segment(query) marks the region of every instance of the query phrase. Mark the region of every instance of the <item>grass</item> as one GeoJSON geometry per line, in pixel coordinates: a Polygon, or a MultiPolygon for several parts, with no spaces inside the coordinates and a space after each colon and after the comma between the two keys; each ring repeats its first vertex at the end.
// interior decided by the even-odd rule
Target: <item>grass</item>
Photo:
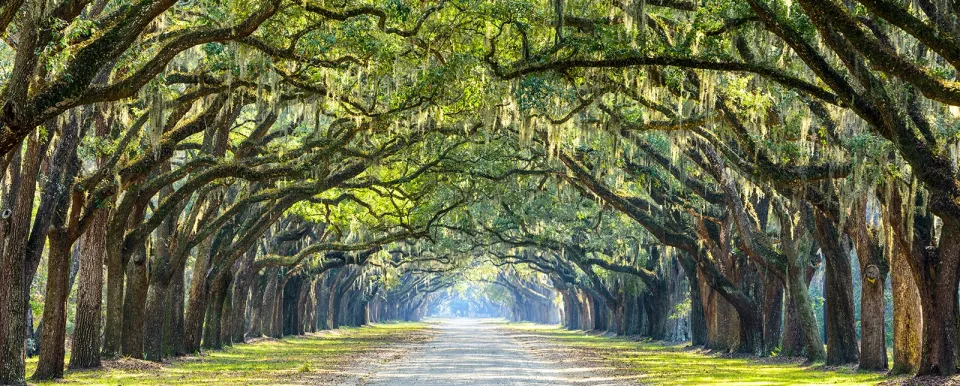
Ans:
{"type": "Polygon", "coordinates": [[[710,384],[739,385],[777,385],[822,384],[871,385],[892,379],[879,372],[865,372],[846,367],[829,368],[822,365],[805,365],[797,361],[784,358],[749,359],[727,357],[686,349],[686,344],[671,345],[658,342],[643,342],[615,337],[590,335],[580,331],[569,331],[556,326],[549,326],[521,323],[508,325],[514,330],[556,343],[562,346],[593,352],[612,362],[614,366],[628,374],[636,375],[641,384],[671,385],[710,384]]]}
{"type": "MultiPolygon", "coordinates": [[[[349,355],[361,353],[407,339],[409,335],[426,327],[423,323],[394,323],[342,329],[299,337],[265,340],[253,343],[237,345],[220,351],[213,351],[200,356],[188,357],[157,365],[147,362],[128,359],[110,362],[102,369],[75,371],[67,371],[64,378],[57,382],[40,384],[81,384],[90,385],[211,384],[237,385],[258,384],[285,384],[298,383],[297,378],[337,369],[349,355]]],[[[32,374],[36,366],[36,357],[27,362],[27,375],[32,374]]]]}

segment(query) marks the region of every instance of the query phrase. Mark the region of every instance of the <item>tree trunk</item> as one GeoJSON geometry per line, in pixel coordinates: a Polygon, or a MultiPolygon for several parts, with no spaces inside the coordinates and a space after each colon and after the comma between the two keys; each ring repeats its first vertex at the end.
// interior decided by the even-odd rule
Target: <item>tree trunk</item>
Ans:
{"type": "Polygon", "coordinates": [[[158,362],[162,360],[163,352],[162,342],[165,329],[164,322],[164,311],[167,307],[165,303],[168,296],[168,285],[165,283],[155,283],[149,286],[147,293],[145,318],[144,325],[144,352],[146,360],[158,362]]]}
{"type": "MultiPolygon", "coordinates": [[[[329,311],[329,289],[327,285],[328,277],[326,272],[317,282],[315,290],[316,324],[318,330],[324,330],[329,329],[327,312],[329,311]]],[[[395,318],[394,314],[390,312],[386,312],[385,318],[395,318]]],[[[395,305],[389,305],[391,311],[395,305]]]]}
{"type": "Polygon", "coordinates": [[[203,325],[203,338],[202,347],[206,349],[221,349],[223,346],[221,340],[221,323],[222,313],[232,275],[229,274],[225,271],[213,278],[209,286],[209,297],[208,297],[205,315],[205,321],[203,325]]]}
{"type": "Polygon", "coordinates": [[[103,268],[107,227],[111,212],[111,208],[99,208],[90,225],[82,239],[80,269],[78,275],[77,306],[75,320],[75,326],[71,351],[70,369],[100,367],[100,345],[103,281],[103,268]]]}
{"type": "Polygon", "coordinates": [[[107,238],[105,261],[107,267],[106,296],[106,318],[104,324],[104,334],[102,356],[108,360],[120,356],[123,313],[123,305],[125,269],[121,252],[122,234],[121,230],[119,237],[108,233],[107,238]]]}
{"type": "MultiPolygon", "coordinates": [[[[221,310],[220,331],[220,335],[219,339],[223,347],[227,347],[232,346],[232,334],[233,312],[234,302],[233,297],[235,281],[232,281],[227,287],[225,291],[221,310]]],[[[242,326],[242,317],[239,322],[242,326]]]]}
{"type": "Polygon", "coordinates": [[[860,369],[869,370],[886,370],[888,366],[886,347],[886,338],[884,317],[885,305],[884,295],[885,277],[870,277],[863,275],[861,291],[861,344],[860,369]]]}
{"type": "Polygon", "coordinates": [[[50,247],[44,308],[40,345],[40,356],[36,371],[32,377],[37,380],[47,380],[61,378],[63,374],[65,351],[65,334],[67,317],[66,312],[66,306],[70,290],[69,285],[69,280],[71,265],[70,243],[67,237],[59,232],[55,232],[49,239],[50,247]]]}
{"type": "Polygon", "coordinates": [[[234,281],[233,292],[231,298],[233,303],[231,320],[230,341],[236,343],[240,343],[244,342],[244,336],[246,329],[245,323],[246,321],[247,307],[251,284],[253,282],[255,274],[253,260],[250,256],[256,256],[255,250],[248,252],[248,258],[243,261],[234,281]]]}
{"type": "Polygon", "coordinates": [[[26,323],[29,305],[28,292],[31,284],[27,279],[27,270],[25,257],[27,240],[29,235],[33,204],[35,194],[37,169],[41,158],[37,133],[33,133],[28,141],[27,150],[22,162],[13,162],[9,165],[11,177],[11,188],[4,200],[3,210],[10,210],[9,217],[0,222],[0,242],[5,242],[0,249],[0,284],[0,307],[4,312],[0,317],[0,383],[25,384],[25,341],[28,327],[26,323]]]}
{"type": "MultiPolygon", "coordinates": [[[[885,260],[882,250],[875,235],[870,232],[867,223],[868,210],[866,194],[857,200],[847,221],[847,232],[854,244],[857,254],[861,278],[861,323],[860,328],[861,332],[860,361],[859,368],[865,370],[887,370],[888,364],[885,325],[885,302],[884,295],[886,280],[889,273],[889,262],[885,260]]],[[[896,250],[896,246],[891,242],[887,247],[896,250]]]]}
{"type": "Polygon", "coordinates": [[[799,329],[800,337],[806,357],[812,362],[821,361],[826,358],[826,354],[812,306],[810,302],[805,270],[800,266],[800,262],[795,259],[788,268],[787,301],[794,314],[796,325],[799,329]]]}
{"type": "Polygon", "coordinates": [[[923,329],[921,358],[918,375],[931,375],[948,376],[956,373],[958,301],[958,264],[960,264],[960,223],[950,218],[944,218],[939,248],[935,250],[925,250],[924,265],[915,266],[913,270],[920,296],[923,329]]]}
{"type": "Polygon", "coordinates": [[[199,248],[200,252],[198,253],[195,265],[193,271],[184,327],[184,350],[188,353],[195,353],[199,352],[203,333],[203,327],[207,306],[207,298],[211,290],[207,285],[207,273],[210,267],[210,262],[213,252],[208,248],[199,248]]]}
{"type": "Polygon", "coordinates": [[[230,339],[232,343],[242,343],[245,341],[244,337],[246,329],[247,315],[250,289],[249,280],[244,283],[240,283],[238,278],[234,285],[233,293],[231,297],[233,302],[231,321],[231,337],[230,339]]]}
{"type": "Polygon", "coordinates": [[[776,348],[780,346],[783,336],[783,309],[784,287],[782,281],[777,277],[768,273],[764,279],[764,314],[763,337],[765,346],[764,353],[769,354],[776,348]]]}
{"type": "Polygon", "coordinates": [[[704,346],[707,342],[707,329],[705,313],[701,291],[700,282],[695,269],[689,270],[685,266],[689,288],[689,295],[691,304],[690,313],[691,339],[692,346],[704,346]]]}
{"type": "Polygon", "coordinates": [[[763,346],[763,317],[760,310],[738,310],[739,328],[739,334],[740,342],[738,348],[738,352],[753,355],[762,355],[763,346]]]}
{"type": "Polygon", "coordinates": [[[815,215],[816,221],[816,233],[825,261],[825,282],[824,286],[825,306],[825,329],[827,344],[827,355],[826,364],[831,365],[840,365],[859,362],[859,354],[853,300],[852,271],[849,257],[840,244],[841,235],[832,222],[819,212],[815,215]]]}
{"type": "Polygon", "coordinates": [[[647,335],[655,340],[664,340],[667,332],[667,322],[670,312],[670,306],[665,284],[661,283],[661,287],[651,291],[646,297],[644,303],[645,307],[644,309],[647,319],[647,335]]]}
{"type": "Polygon", "coordinates": [[[274,328],[274,323],[276,311],[276,299],[278,279],[276,269],[271,269],[267,271],[268,273],[267,283],[263,293],[261,315],[261,324],[262,334],[269,336],[273,334],[274,328]]]}
{"type": "Polygon", "coordinates": [[[164,328],[162,340],[163,351],[166,356],[180,356],[187,353],[184,347],[185,339],[184,327],[185,323],[184,317],[185,285],[184,281],[185,267],[181,264],[175,268],[169,288],[167,290],[167,296],[164,302],[165,308],[163,324],[164,328]]]}
{"type": "Polygon", "coordinates": [[[892,374],[913,374],[919,369],[921,349],[922,317],[919,292],[908,261],[909,257],[901,248],[896,248],[891,257],[891,283],[893,306],[893,364],[891,370],[892,374]]]}
{"type": "Polygon", "coordinates": [[[134,253],[127,265],[127,275],[129,279],[126,284],[126,290],[124,295],[122,324],[123,330],[121,335],[122,341],[122,355],[129,357],[142,359],[144,355],[145,312],[148,284],[146,261],[146,245],[141,245],[134,253]]]}
{"type": "Polygon", "coordinates": [[[249,320],[249,325],[244,336],[254,337],[258,337],[262,336],[262,330],[264,306],[264,296],[268,280],[267,275],[270,271],[268,268],[267,272],[256,277],[255,282],[252,286],[253,288],[250,295],[249,306],[250,311],[249,320]]]}

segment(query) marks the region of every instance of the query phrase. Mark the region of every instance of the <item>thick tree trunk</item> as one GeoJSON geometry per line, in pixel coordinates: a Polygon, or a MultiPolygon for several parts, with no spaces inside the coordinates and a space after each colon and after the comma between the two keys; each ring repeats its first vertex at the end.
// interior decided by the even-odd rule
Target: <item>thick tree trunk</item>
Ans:
{"type": "Polygon", "coordinates": [[[827,353],[826,364],[831,365],[839,365],[859,362],[859,350],[857,338],[853,300],[852,270],[850,264],[850,259],[840,244],[841,235],[830,220],[820,213],[816,213],[816,233],[825,261],[825,282],[824,286],[825,306],[825,328],[827,344],[827,353]]]}
{"type": "Polygon", "coordinates": [[[913,374],[919,369],[921,349],[921,336],[923,329],[923,322],[920,304],[920,295],[908,261],[910,257],[897,247],[891,257],[891,285],[893,305],[893,364],[891,370],[893,374],[913,374]]]}
{"type": "Polygon", "coordinates": [[[689,280],[690,284],[690,344],[697,346],[703,346],[707,344],[707,320],[703,305],[703,299],[700,293],[700,286],[699,279],[694,275],[692,280],[689,280]]]}
{"type": "Polygon", "coordinates": [[[892,188],[888,197],[881,196],[884,205],[883,212],[886,220],[892,229],[884,233],[890,267],[893,313],[893,364],[891,370],[891,374],[912,374],[918,371],[921,360],[923,321],[920,294],[917,279],[914,275],[911,263],[913,252],[902,241],[913,237],[905,235],[901,196],[896,188],[892,188]]]}
{"type": "Polygon", "coordinates": [[[200,350],[203,331],[204,320],[206,315],[208,295],[212,292],[208,286],[207,273],[210,267],[210,263],[213,253],[208,247],[200,248],[193,271],[189,296],[184,326],[184,350],[188,353],[196,353],[200,350]]]}
{"type": "Polygon", "coordinates": [[[775,348],[780,347],[783,336],[783,309],[784,287],[782,281],[777,277],[771,274],[767,274],[764,280],[764,324],[763,328],[764,344],[764,354],[770,354],[775,348]]]}
{"type": "MultiPolygon", "coordinates": [[[[232,281],[225,291],[221,310],[220,331],[220,335],[219,339],[223,347],[227,347],[232,346],[232,334],[233,312],[234,302],[233,297],[235,281],[232,281]]],[[[242,326],[242,317],[240,323],[242,326]]]]}
{"type": "Polygon", "coordinates": [[[121,335],[122,341],[122,355],[139,359],[143,358],[144,353],[145,313],[148,284],[146,261],[147,260],[145,245],[141,245],[133,255],[127,265],[127,275],[129,279],[126,284],[126,290],[124,295],[122,324],[123,330],[121,335]]]}
{"type": "Polygon", "coordinates": [[[647,324],[646,335],[655,340],[665,340],[667,331],[667,322],[670,312],[670,306],[668,296],[665,292],[665,284],[662,287],[646,295],[644,301],[644,309],[647,320],[647,324]]]}
{"type": "MultiPolygon", "coordinates": [[[[864,194],[855,204],[847,221],[847,232],[854,244],[857,254],[861,278],[861,324],[860,361],[859,368],[865,370],[886,370],[888,365],[885,324],[885,301],[884,296],[885,284],[889,271],[889,262],[885,260],[884,256],[876,237],[870,231],[867,224],[867,198],[864,194]]],[[[889,243],[888,248],[897,249],[894,243],[889,243]]]]}
{"type": "MultiPolygon", "coordinates": [[[[320,279],[318,279],[315,291],[316,305],[316,322],[318,330],[325,330],[329,329],[328,321],[329,301],[329,288],[327,285],[329,273],[325,273],[320,279]]],[[[388,305],[391,307],[389,312],[385,312],[385,317],[391,319],[396,319],[395,306],[397,305],[388,305]]]]}
{"type": "Polygon", "coordinates": [[[689,286],[689,295],[691,304],[690,313],[691,343],[694,346],[704,346],[707,342],[707,328],[705,312],[703,303],[703,299],[701,295],[701,285],[695,269],[689,270],[685,267],[687,274],[687,278],[689,286]]]}
{"type": "Polygon", "coordinates": [[[97,367],[100,366],[100,345],[103,281],[103,268],[107,227],[111,212],[111,208],[100,208],[94,215],[92,222],[81,240],[81,263],[78,275],[77,306],[73,339],[71,351],[70,369],[97,367]]]}
{"type": "Polygon", "coordinates": [[[300,298],[301,280],[299,276],[295,276],[288,279],[283,286],[283,295],[281,304],[283,317],[283,327],[282,331],[284,335],[297,335],[297,326],[300,321],[300,316],[298,312],[298,302],[300,298]]]}
{"type": "Polygon", "coordinates": [[[616,321],[616,334],[619,336],[623,336],[628,334],[629,316],[628,311],[629,307],[627,303],[631,302],[625,296],[621,295],[618,300],[616,308],[613,317],[616,321]]]}
{"type": "Polygon", "coordinates": [[[205,315],[205,321],[203,325],[203,338],[202,347],[205,349],[220,349],[224,347],[221,341],[221,321],[224,305],[232,276],[225,271],[212,279],[209,287],[209,292],[205,315]]]}
{"type": "Polygon", "coordinates": [[[105,259],[107,269],[105,318],[104,325],[104,334],[102,356],[108,360],[120,356],[123,313],[123,305],[125,270],[121,253],[122,231],[120,237],[113,236],[108,234],[105,259]]]}
{"type": "Polygon", "coordinates": [[[234,281],[232,300],[232,308],[230,337],[230,341],[236,343],[240,343],[244,342],[245,326],[250,288],[255,274],[252,256],[256,255],[255,250],[248,253],[248,258],[243,259],[239,270],[234,281]]]}
{"type": "Polygon", "coordinates": [[[238,282],[234,283],[232,298],[232,308],[230,338],[231,343],[242,343],[246,340],[244,337],[248,321],[247,316],[250,289],[249,280],[245,284],[238,282]]]}
{"type": "Polygon", "coordinates": [[[780,346],[780,355],[791,357],[801,357],[806,356],[804,341],[799,320],[797,316],[797,312],[788,296],[785,302],[784,323],[784,332],[780,346]]]}
{"type": "Polygon", "coordinates": [[[866,370],[886,370],[888,366],[886,347],[885,324],[884,320],[885,302],[884,295],[885,277],[868,277],[869,273],[863,276],[861,294],[861,345],[860,368],[866,370]]]}
{"type": "Polygon", "coordinates": [[[27,239],[29,235],[36,182],[35,178],[41,157],[37,133],[33,133],[29,139],[26,153],[21,164],[19,160],[10,164],[11,188],[4,200],[3,210],[10,210],[7,218],[0,222],[0,268],[0,302],[0,308],[4,311],[0,319],[0,383],[25,384],[25,340],[27,336],[28,291],[31,284],[27,279],[28,272],[25,258],[27,239]]]}
{"type": "Polygon", "coordinates": [[[184,347],[185,339],[184,327],[185,323],[184,314],[185,291],[184,274],[185,267],[181,264],[175,268],[170,285],[167,290],[167,296],[164,302],[165,308],[163,324],[164,328],[162,343],[164,355],[172,357],[187,354],[184,347]]]}
{"type": "MultiPolygon", "coordinates": [[[[310,288],[312,284],[311,280],[307,279],[302,279],[300,285],[296,311],[299,316],[296,325],[296,335],[303,335],[307,330],[307,326],[310,316],[307,305],[310,297],[310,288]]],[[[367,308],[364,305],[363,309],[367,308]]]]}
{"type": "Polygon", "coordinates": [[[267,271],[268,273],[267,283],[263,293],[261,315],[261,324],[262,334],[265,335],[272,336],[273,335],[276,310],[276,300],[278,281],[278,275],[275,269],[271,269],[267,271]]]}
{"type": "Polygon", "coordinates": [[[167,307],[165,303],[168,297],[168,287],[170,286],[165,283],[155,283],[149,286],[147,293],[145,318],[144,325],[144,352],[146,360],[158,362],[162,360],[163,354],[163,335],[165,330],[164,321],[164,311],[167,307]]]}
{"type": "Polygon", "coordinates": [[[567,302],[569,303],[568,308],[565,312],[568,319],[568,323],[567,328],[572,330],[583,329],[582,322],[580,317],[582,313],[583,304],[579,301],[575,288],[570,290],[566,291],[567,302]]]}
{"type": "MultiPolygon", "coordinates": [[[[718,320],[718,303],[724,300],[718,299],[719,295],[707,284],[706,280],[701,280],[698,284],[702,307],[704,315],[704,323],[706,334],[704,347],[711,350],[717,349],[722,350],[729,350],[729,348],[722,344],[718,320]]],[[[704,274],[701,273],[697,275],[704,279],[704,274]]]]}
{"type": "Polygon", "coordinates": [[[812,306],[810,302],[805,271],[798,261],[793,261],[788,269],[787,302],[792,309],[796,323],[795,327],[799,327],[800,339],[803,345],[803,350],[809,361],[822,361],[827,357],[812,306]]]}
{"type": "Polygon", "coordinates": [[[268,269],[265,273],[258,276],[252,286],[253,288],[250,295],[249,306],[250,311],[249,318],[249,325],[244,335],[246,337],[262,337],[264,304],[264,296],[268,281],[267,274],[271,271],[268,269]]]}
{"type": "Polygon", "coordinates": [[[284,292],[283,287],[279,282],[283,280],[278,280],[277,291],[270,295],[274,298],[273,303],[273,311],[271,317],[271,329],[269,332],[269,336],[276,338],[281,338],[283,335],[283,308],[282,304],[284,292]]]}
{"type": "Polygon", "coordinates": [[[935,250],[925,250],[924,264],[915,266],[913,270],[920,296],[923,329],[921,359],[917,375],[939,375],[944,376],[956,374],[957,360],[958,282],[960,275],[960,223],[950,218],[944,218],[939,248],[935,250]]]}
{"type": "Polygon", "coordinates": [[[668,267],[663,271],[669,274],[665,278],[667,297],[667,308],[665,312],[666,318],[666,333],[664,340],[677,342],[690,340],[690,316],[674,312],[678,307],[688,299],[686,292],[688,285],[685,284],[685,276],[680,265],[675,257],[670,257],[668,267]]]}
{"type": "Polygon", "coordinates": [[[714,347],[728,352],[737,351],[740,347],[744,347],[739,340],[741,331],[739,316],[736,309],[725,299],[719,293],[714,292],[716,307],[715,318],[716,346],[714,347]]]}
{"type": "Polygon", "coordinates": [[[32,377],[37,380],[47,380],[61,378],[63,374],[65,352],[66,306],[70,290],[68,281],[70,276],[71,264],[70,242],[66,236],[57,232],[50,237],[50,250],[48,258],[48,268],[42,327],[41,332],[40,355],[36,371],[32,377]]]}
{"type": "Polygon", "coordinates": [[[754,355],[762,355],[763,346],[763,316],[760,310],[738,310],[739,328],[739,332],[740,342],[738,348],[738,352],[754,355]]]}
{"type": "Polygon", "coordinates": [[[50,251],[48,258],[48,275],[43,318],[41,323],[39,348],[41,352],[34,378],[38,380],[54,379],[62,377],[64,364],[65,344],[66,302],[70,289],[68,283],[71,270],[71,255],[70,250],[74,240],[66,235],[63,229],[71,200],[68,190],[78,169],[76,144],[79,140],[79,127],[77,115],[75,111],[68,115],[70,119],[66,124],[60,126],[60,139],[50,163],[47,179],[27,246],[27,263],[33,265],[28,276],[33,277],[41,259],[44,241],[49,237],[50,251]]]}
{"type": "MultiPolygon", "coordinates": [[[[340,325],[339,315],[340,311],[341,291],[340,287],[342,278],[346,270],[342,269],[337,272],[336,277],[331,284],[329,296],[328,325],[330,329],[337,329],[340,325]]],[[[406,314],[404,317],[407,318],[406,314]]]]}

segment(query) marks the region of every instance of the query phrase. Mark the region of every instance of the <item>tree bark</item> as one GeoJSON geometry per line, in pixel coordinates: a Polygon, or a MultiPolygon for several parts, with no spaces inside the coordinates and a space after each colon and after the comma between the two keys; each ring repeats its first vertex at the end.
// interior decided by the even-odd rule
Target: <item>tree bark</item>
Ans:
{"type": "Polygon", "coordinates": [[[210,260],[213,254],[209,247],[209,243],[204,243],[205,247],[199,248],[200,252],[198,253],[192,276],[191,285],[184,326],[184,350],[188,353],[196,353],[200,350],[203,333],[203,329],[204,319],[206,315],[207,299],[210,290],[207,286],[206,276],[210,267],[210,260]]]}
{"type": "Polygon", "coordinates": [[[699,280],[695,273],[689,280],[691,308],[690,311],[691,335],[691,344],[694,346],[704,346],[707,342],[707,328],[705,310],[701,294],[699,280]]]}
{"type": "Polygon", "coordinates": [[[185,267],[181,264],[175,267],[171,282],[167,291],[167,295],[164,301],[164,318],[163,322],[164,330],[162,340],[163,353],[167,356],[180,356],[186,354],[186,350],[184,346],[185,340],[184,319],[185,285],[184,281],[185,267]]]}
{"type": "Polygon", "coordinates": [[[825,264],[825,283],[824,287],[825,303],[825,328],[827,344],[827,353],[826,364],[831,365],[840,365],[859,362],[859,350],[856,330],[853,300],[852,271],[850,264],[850,259],[840,244],[841,235],[832,222],[819,212],[815,215],[817,238],[824,256],[825,264]]]}
{"type": "Polygon", "coordinates": [[[62,378],[63,373],[65,353],[66,307],[70,290],[69,285],[69,279],[71,268],[70,242],[67,236],[56,231],[50,238],[50,250],[48,258],[48,276],[47,280],[41,337],[40,357],[38,361],[37,370],[32,377],[37,380],[46,380],[62,378]]]}
{"type": "Polygon", "coordinates": [[[124,295],[122,324],[123,330],[121,335],[122,341],[121,349],[124,356],[140,359],[144,357],[145,312],[148,289],[148,282],[146,262],[146,245],[141,245],[134,253],[127,265],[127,277],[126,290],[124,295]]]}
{"type": "Polygon", "coordinates": [[[244,335],[246,337],[258,337],[262,336],[263,310],[264,296],[268,280],[267,273],[270,272],[268,268],[263,274],[258,275],[253,283],[249,301],[248,300],[250,310],[249,319],[249,325],[244,335]]]}
{"type": "Polygon", "coordinates": [[[917,375],[929,375],[948,376],[956,373],[958,301],[958,287],[960,256],[960,222],[949,218],[944,218],[940,247],[936,250],[925,250],[924,264],[917,264],[913,270],[920,296],[923,329],[921,359],[917,375]]]}
{"type": "Polygon", "coordinates": [[[77,306],[70,364],[71,369],[100,367],[100,349],[103,278],[103,268],[107,227],[110,216],[111,208],[99,208],[82,240],[80,269],[78,275],[77,306]]]}
{"type": "Polygon", "coordinates": [[[209,287],[209,296],[207,302],[205,316],[205,321],[203,325],[203,338],[202,347],[206,349],[219,349],[224,348],[221,339],[221,322],[223,310],[232,276],[228,271],[222,271],[222,273],[211,279],[209,287]]]}
{"type": "Polygon", "coordinates": [[[909,257],[903,250],[896,248],[891,257],[891,283],[893,306],[893,364],[890,373],[897,374],[909,374],[916,373],[919,368],[921,351],[921,336],[923,329],[923,322],[920,304],[920,295],[908,261],[909,257]]]}
{"type": "Polygon", "coordinates": [[[806,357],[812,362],[821,361],[826,358],[824,346],[810,300],[805,272],[798,261],[793,261],[788,270],[787,297],[788,305],[793,309],[796,325],[799,329],[800,337],[806,357]]]}
{"type": "Polygon", "coordinates": [[[765,346],[764,351],[765,355],[771,353],[775,348],[780,347],[783,336],[783,329],[784,287],[782,281],[777,277],[768,273],[764,279],[764,316],[763,337],[765,346]]]}
{"type": "Polygon", "coordinates": [[[168,295],[168,285],[164,283],[155,283],[148,287],[146,302],[146,309],[144,325],[144,356],[146,360],[157,362],[161,362],[163,355],[163,348],[162,344],[165,330],[164,321],[164,310],[168,307],[165,305],[168,295]]]}
{"type": "Polygon", "coordinates": [[[0,282],[4,283],[0,289],[0,306],[5,310],[4,315],[0,316],[0,347],[0,383],[21,384],[25,383],[25,343],[28,327],[27,322],[29,303],[29,283],[25,256],[36,186],[36,177],[41,157],[39,139],[37,133],[33,133],[28,142],[27,149],[22,162],[10,163],[11,187],[5,202],[13,205],[4,205],[4,210],[10,210],[9,216],[2,220],[3,225],[0,231],[0,241],[4,242],[0,251],[0,266],[4,267],[0,273],[0,282]]]}
{"type": "MultiPolygon", "coordinates": [[[[847,221],[848,233],[853,241],[856,249],[861,275],[861,324],[860,369],[869,370],[886,370],[888,366],[885,325],[885,301],[884,297],[885,285],[890,265],[885,261],[878,243],[874,235],[870,233],[867,224],[867,199],[865,195],[858,199],[847,221]]],[[[891,243],[888,247],[896,250],[896,246],[891,243]]]]}
{"type": "MultiPolygon", "coordinates": [[[[114,227],[114,233],[108,231],[105,259],[107,269],[105,319],[104,323],[102,357],[112,359],[120,356],[123,315],[125,268],[121,252],[123,227],[118,233],[114,227]]],[[[125,219],[114,219],[114,221],[121,221],[125,223],[125,219]]]]}

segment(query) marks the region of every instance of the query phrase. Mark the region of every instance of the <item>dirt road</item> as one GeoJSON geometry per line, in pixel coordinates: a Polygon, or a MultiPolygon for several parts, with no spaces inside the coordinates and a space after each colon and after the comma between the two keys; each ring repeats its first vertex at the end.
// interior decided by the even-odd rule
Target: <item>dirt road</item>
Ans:
{"type": "Polygon", "coordinates": [[[378,366],[363,380],[362,384],[381,386],[419,385],[423,386],[438,385],[605,385],[631,384],[623,380],[603,375],[597,368],[565,365],[561,367],[556,361],[549,360],[550,355],[540,355],[530,342],[522,343],[510,336],[503,327],[480,319],[445,319],[438,322],[433,328],[438,330],[434,338],[400,358],[378,366]]]}

